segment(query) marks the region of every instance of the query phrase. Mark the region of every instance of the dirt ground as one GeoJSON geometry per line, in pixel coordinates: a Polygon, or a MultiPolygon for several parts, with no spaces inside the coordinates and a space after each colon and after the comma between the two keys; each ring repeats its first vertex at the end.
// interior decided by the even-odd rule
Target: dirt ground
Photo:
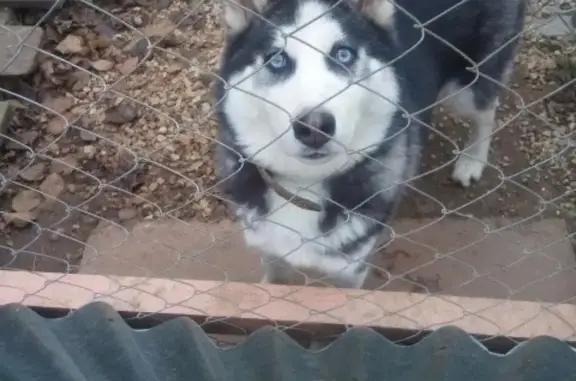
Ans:
{"type": "MultiPolygon", "coordinates": [[[[99,3],[100,10],[76,3],[70,4],[49,18],[45,26],[47,39],[37,72],[27,78],[1,85],[20,95],[12,98],[17,115],[10,129],[9,139],[0,150],[0,172],[5,178],[0,195],[0,268],[21,268],[45,271],[74,272],[89,234],[99,222],[105,220],[120,224],[139,219],[152,219],[166,215],[185,220],[217,221],[228,218],[226,209],[213,188],[215,178],[212,157],[215,122],[212,113],[213,96],[210,87],[214,80],[223,37],[218,4],[159,0],[127,0],[122,5],[99,3]]],[[[499,116],[502,128],[494,134],[490,167],[481,181],[466,191],[449,181],[454,141],[461,148],[469,133],[465,124],[441,113],[436,118],[435,126],[449,137],[432,136],[423,158],[423,176],[413,184],[420,192],[408,191],[398,215],[407,218],[438,217],[447,212],[457,215],[523,217],[545,214],[566,216],[575,210],[576,152],[569,143],[576,128],[576,97],[573,86],[546,97],[574,77],[563,75],[566,63],[576,65],[562,44],[528,36],[519,55],[515,77],[509,89],[505,89],[499,116]]],[[[41,14],[22,15],[23,21],[34,24],[41,14]]]]}

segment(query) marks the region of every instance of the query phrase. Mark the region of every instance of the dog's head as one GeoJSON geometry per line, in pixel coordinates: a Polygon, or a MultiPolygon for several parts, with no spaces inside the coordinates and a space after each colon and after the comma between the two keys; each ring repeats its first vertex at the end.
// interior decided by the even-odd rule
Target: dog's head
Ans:
{"type": "Polygon", "coordinates": [[[228,30],[228,41],[222,64],[221,75],[226,82],[220,106],[221,113],[235,138],[237,144],[251,160],[276,172],[290,176],[318,177],[327,175],[358,159],[356,152],[375,146],[384,139],[399,97],[399,88],[393,69],[386,64],[394,57],[394,5],[387,0],[224,0],[225,19],[228,30]]]}

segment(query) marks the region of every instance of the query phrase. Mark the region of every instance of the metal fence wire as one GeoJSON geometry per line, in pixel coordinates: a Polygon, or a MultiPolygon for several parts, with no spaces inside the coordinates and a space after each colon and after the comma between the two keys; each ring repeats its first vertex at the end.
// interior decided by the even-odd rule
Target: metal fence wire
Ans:
{"type": "MultiPolygon", "coordinates": [[[[225,36],[221,2],[201,1],[129,0],[97,2],[85,1],[54,2],[49,8],[16,10],[10,21],[0,25],[0,45],[8,36],[18,42],[6,48],[1,74],[18,64],[17,53],[35,56],[38,63],[26,76],[3,76],[0,83],[1,104],[11,110],[0,132],[0,269],[24,270],[45,278],[47,272],[56,274],[33,293],[22,284],[22,303],[72,273],[155,278],[215,280],[216,286],[200,291],[214,294],[231,281],[249,282],[256,289],[263,273],[258,257],[245,248],[241,231],[218,188],[214,160],[217,123],[214,113],[215,96],[212,92],[225,36]],[[42,46],[31,41],[37,29],[43,29],[42,46]]],[[[576,4],[571,1],[530,1],[513,79],[503,87],[489,161],[482,180],[465,190],[448,181],[456,153],[463,149],[468,133],[467,123],[443,112],[442,106],[437,107],[418,175],[407,190],[395,219],[391,222],[395,235],[370,264],[371,274],[358,298],[369,303],[374,290],[414,292],[423,297],[414,303],[423,303],[432,296],[449,299],[449,295],[543,302],[537,314],[553,313],[555,304],[573,304],[576,293],[575,219],[576,157],[574,134],[576,127],[576,4]]],[[[129,288],[113,290],[81,290],[95,299],[121,300],[130,305],[129,288]]],[[[159,313],[184,302],[163,294],[155,311],[159,313]]],[[[274,297],[286,299],[293,308],[310,308],[287,295],[274,297]]],[[[502,336],[512,327],[492,321],[502,336]]],[[[239,305],[231,307],[255,314],[266,306],[250,309],[239,305]]],[[[484,319],[479,312],[456,306],[469,315],[484,319]]],[[[0,290],[18,290],[18,285],[1,283],[0,290]]],[[[565,339],[576,338],[571,323],[562,321],[571,330],[565,339]]],[[[385,310],[385,314],[402,314],[400,310],[385,310]]]]}

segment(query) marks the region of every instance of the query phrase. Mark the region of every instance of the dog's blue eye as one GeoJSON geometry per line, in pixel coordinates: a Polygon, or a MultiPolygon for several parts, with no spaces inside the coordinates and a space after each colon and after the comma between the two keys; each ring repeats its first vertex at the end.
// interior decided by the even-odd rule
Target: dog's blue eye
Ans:
{"type": "Polygon", "coordinates": [[[286,67],[288,62],[288,58],[285,52],[276,51],[269,54],[265,57],[265,61],[266,61],[268,66],[275,70],[280,70],[286,67]]]}
{"type": "Polygon", "coordinates": [[[335,54],[335,58],[341,63],[347,65],[351,65],[355,60],[357,55],[355,51],[353,49],[346,47],[341,47],[336,49],[335,54]]]}

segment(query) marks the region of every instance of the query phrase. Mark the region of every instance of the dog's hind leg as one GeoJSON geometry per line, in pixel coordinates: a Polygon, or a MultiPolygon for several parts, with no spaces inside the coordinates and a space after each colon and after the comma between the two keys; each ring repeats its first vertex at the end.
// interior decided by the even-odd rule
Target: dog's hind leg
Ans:
{"type": "Polygon", "coordinates": [[[495,118],[496,108],[498,103],[497,97],[492,94],[487,94],[477,95],[481,89],[473,87],[464,88],[455,82],[449,82],[442,91],[441,97],[448,93],[453,95],[445,103],[454,111],[459,115],[470,120],[472,127],[471,135],[455,164],[452,174],[452,179],[467,188],[473,180],[478,181],[482,175],[487,162],[492,134],[496,123],[495,118]],[[484,98],[481,103],[477,99],[480,97],[489,97],[490,99],[484,98]]]}
{"type": "Polygon", "coordinates": [[[472,125],[471,135],[455,164],[451,178],[465,187],[469,186],[472,181],[478,181],[482,175],[488,160],[490,146],[493,132],[496,125],[496,110],[499,104],[499,97],[512,72],[513,64],[513,49],[508,52],[509,60],[488,61],[480,67],[483,73],[477,79],[473,73],[468,72],[456,77],[445,85],[438,98],[442,99],[450,94],[449,98],[444,103],[455,113],[469,120],[472,125]]]}
{"type": "Polygon", "coordinates": [[[522,28],[524,1],[512,1],[497,3],[487,2],[487,15],[484,24],[476,31],[479,41],[471,52],[470,58],[479,64],[475,69],[467,69],[472,65],[463,62],[461,72],[455,72],[442,91],[440,97],[444,97],[448,93],[456,93],[445,102],[454,111],[461,116],[470,120],[473,129],[469,140],[457,160],[451,178],[467,188],[473,180],[479,180],[486,166],[493,132],[496,125],[496,109],[499,103],[500,94],[504,90],[513,70],[515,57],[518,44],[518,34],[522,28]]]}

